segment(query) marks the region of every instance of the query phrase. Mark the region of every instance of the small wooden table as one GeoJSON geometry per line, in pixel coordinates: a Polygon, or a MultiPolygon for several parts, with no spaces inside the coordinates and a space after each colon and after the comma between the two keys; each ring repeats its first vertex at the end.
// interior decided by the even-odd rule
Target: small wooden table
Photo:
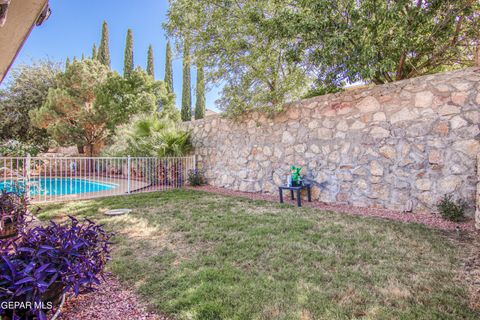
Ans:
{"type": "Polygon", "coordinates": [[[297,186],[279,186],[280,203],[283,203],[283,190],[290,190],[291,195],[291,199],[293,200],[295,199],[294,194],[295,190],[297,194],[297,206],[301,208],[301,190],[306,189],[307,189],[308,198],[308,202],[311,202],[311,184],[303,184],[305,185],[297,186]]]}

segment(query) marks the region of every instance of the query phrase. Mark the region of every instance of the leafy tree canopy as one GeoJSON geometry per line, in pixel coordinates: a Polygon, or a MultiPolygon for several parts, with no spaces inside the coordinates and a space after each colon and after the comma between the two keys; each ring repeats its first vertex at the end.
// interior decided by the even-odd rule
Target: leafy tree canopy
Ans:
{"type": "Polygon", "coordinates": [[[288,31],[282,35],[289,37],[300,37],[303,47],[299,49],[308,51],[308,62],[316,67],[320,80],[326,79],[373,82],[377,84],[385,83],[472,64],[475,50],[480,34],[478,30],[480,2],[472,0],[402,0],[393,1],[357,0],[328,1],[307,0],[299,0],[294,3],[298,10],[288,13],[279,24],[285,26],[288,31]]]}
{"type": "Polygon", "coordinates": [[[56,77],[61,72],[60,64],[47,60],[34,61],[31,65],[22,65],[12,70],[10,74],[10,79],[5,89],[0,92],[0,112],[2,116],[0,119],[0,140],[7,140],[14,139],[21,142],[33,144],[38,146],[40,150],[47,148],[50,140],[46,130],[38,128],[32,125],[28,114],[30,111],[41,107],[46,100],[50,88],[56,87],[56,77]]]}
{"type": "Polygon", "coordinates": [[[274,109],[280,107],[284,102],[300,97],[308,80],[306,71],[301,64],[302,59],[293,55],[292,49],[298,40],[281,36],[275,24],[285,11],[291,10],[290,1],[264,1],[248,0],[230,1],[186,0],[170,0],[170,8],[168,14],[168,22],[164,25],[170,35],[183,40],[188,40],[191,45],[195,61],[204,61],[206,80],[212,83],[223,82],[225,86],[218,104],[230,114],[239,114],[254,107],[266,106],[274,109]]]}
{"type": "Polygon", "coordinates": [[[156,110],[173,108],[175,111],[174,102],[174,94],[167,92],[167,89],[163,81],[156,81],[144,71],[140,68],[135,68],[127,77],[123,77],[115,72],[109,74],[105,82],[98,87],[97,94],[97,102],[109,115],[107,126],[112,133],[118,124],[127,122],[131,116],[141,113],[152,113],[156,110]]]}
{"type": "Polygon", "coordinates": [[[24,157],[28,155],[35,156],[41,151],[42,151],[39,146],[35,144],[31,144],[23,142],[16,140],[5,140],[0,143],[0,156],[7,157],[24,157]]]}
{"type": "Polygon", "coordinates": [[[219,104],[231,114],[240,114],[254,107],[266,106],[270,110],[276,110],[283,102],[293,100],[307,93],[335,91],[346,82],[360,81],[379,83],[384,83],[471,64],[474,59],[474,51],[479,52],[479,2],[472,0],[409,0],[387,1],[365,0],[268,0],[264,1],[248,0],[170,0],[168,21],[164,26],[170,35],[178,39],[178,43],[188,40],[192,48],[194,60],[205,61],[206,80],[211,83],[221,82],[225,84],[219,104]]]}
{"type": "Polygon", "coordinates": [[[41,108],[30,111],[31,120],[37,127],[46,129],[51,136],[62,146],[75,145],[86,148],[86,153],[90,155],[98,153],[109,133],[107,125],[110,116],[105,107],[96,101],[96,91],[98,86],[106,81],[110,72],[108,67],[96,60],[74,61],[63,73],[58,76],[56,88],[51,88],[48,93],[47,99],[41,108]]]}

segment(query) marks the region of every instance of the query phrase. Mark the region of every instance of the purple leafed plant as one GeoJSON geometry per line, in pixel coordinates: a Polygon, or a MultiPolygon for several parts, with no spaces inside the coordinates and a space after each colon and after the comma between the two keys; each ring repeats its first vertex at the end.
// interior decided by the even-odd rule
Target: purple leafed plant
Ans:
{"type": "Polygon", "coordinates": [[[99,284],[104,275],[104,267],[110,256],[109,241],[111,234],[104,231],[102,227],[89,220],[81,223],[76,218],[70,217],[70,222],[65,224],[58,224],[51,222],[47,227],[38,227],[20,232],[19,237],[0,246],[0,301],[11,302],[29,302],[31,308],[19,309],[0,309],[0,314],[15,319],[29,319],[35,315],[39,319],[46,319],[46,313],[45,306],[57,304],[64,293],[73,292],[76,296],[84,290],[92,289],[94,285],[99,284]]]}

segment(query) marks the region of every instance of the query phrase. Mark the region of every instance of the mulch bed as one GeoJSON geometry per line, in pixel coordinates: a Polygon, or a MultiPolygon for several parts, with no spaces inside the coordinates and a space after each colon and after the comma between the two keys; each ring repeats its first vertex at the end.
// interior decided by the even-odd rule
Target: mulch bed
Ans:
{"type": "MultiPolygon", "coordinates": [[[[309,202],[302,200],[302,206],[318,208],[323,210],[370,217],[375,217],[399,221],[407,223],[419,223],[433,228],[450,231],[461,230],[459,231],[476,232],[473,220],[458,223],[445,220],[440,216],[432,213],[409,213],[377,208],[373,208],[355,207],[346,205],[334,204],[329,204],[317,201],[309,202]]],[[[245,197],[254,200],[264,200],[268,201],[279,202],[278,195],[274,195],[262,193],[258,193],[244,192],[210,186],[202,186],[198,187],[191,187],[191,189],[231,196],[236,196],[245,197]]],[[[291,201],[289,197],[285,195],[284,199],[285,203],[295,204],[295,201],[291,201]]]]}
{"type": "Polygon", "coordinates": [[[133,291],[126,288],[113,276],[107,276],[106,281],[99,286],[97,291],[82,294],[77,297],[68,297],[62,310],[61,316],[57,319],[68,320],[83,320],[87,319],[108,320],[123,320],[127,319],[144,320],[168,320],[171,318],[149,312],[144,304],[140,302],[138,297],[133,291]]]}

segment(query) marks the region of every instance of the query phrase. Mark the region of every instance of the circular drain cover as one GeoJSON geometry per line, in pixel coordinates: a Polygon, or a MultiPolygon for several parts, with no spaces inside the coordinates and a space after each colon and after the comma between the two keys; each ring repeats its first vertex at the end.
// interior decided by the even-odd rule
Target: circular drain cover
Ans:
{"type": "Polygon", "coordinates": [[[112,209],[114,210],[109,210],[105,212],[105,215],[112,216],[117,216],[129,213],[133,210],[129,209],[112,209]]]}

